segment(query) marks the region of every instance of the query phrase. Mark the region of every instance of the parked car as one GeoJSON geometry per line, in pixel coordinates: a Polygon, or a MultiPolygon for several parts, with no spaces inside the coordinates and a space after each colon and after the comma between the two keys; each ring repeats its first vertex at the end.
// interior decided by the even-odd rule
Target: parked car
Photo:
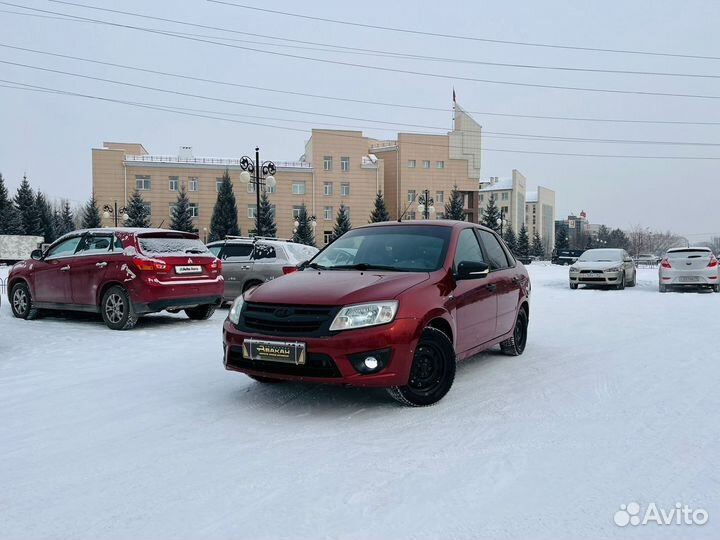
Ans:
{"type": "Polygon", "coordinates": [[[553,251],[551,259],[551,263],[554,264],[567,266],[573,264],[584,252],[584,250],[572,250],[568,249],[564,250],[553,251]]]}
{"type": "Polygon", "coordinates": [[[658,265],[661,259],[661,258],[653,254],[640,254],[633,259],[637,267],[644,266],[650,266],[654,267],[658,265]]]}
{"type": "Polygon", "coordinates": [[[571,289],[577,289],[580,284],[612,286],[618,289],[623,289],[627,286],[635,287],[637,279],[637,271],[634,261],[625,250],[614,248],[604,248],[586,250],[569,269],[569,280],[571,289]]]}
{"type": "Polygon", "coordinates": [[[208,243],[208,249],[224,263],[222,272],[225,279],[224,301],[231,301],[251,288],[296,270],[297,265],[312,258],[319,250],[314,247],[282,240],[254,237],[229,237],[225,240],[208,243]]]}
{"type": "Polygon", "coordinates": [[[332,243],[297,271],[244,293],[235,300],[223,327],[225,369],[246,373],[255,380],[267,383],[287,379],[387,388],[392,397],[406,405],[421,406],[436,403],[451,389],[457,362],[499,343],[504,354],[521,355],[526,346],[529,311],[530,282],[526,268],[515,260],[497,234],[481,226],[459,221],[412,222],[378,223],[355,228],[332,243]]]}
{"type": "Polygon", "coordinates": [[[662,260],[659,267],[659,292],[665,292],[672,288],[695,287],[710,287],[716,292],[720,292],[720,278],[718,261],[710,248],[702,247],[691,247],[687,248],[674,248],[667,251],[662,260]]]}
{"type": "Polygon", "coordinates": [[[13,266],[8,276],[8,296],[15,318],[34,319],[41,309],[99,312],[108,327],[115,330],[126,330],[132,328],[140,315],[165,310],[177,312],[183,309],[189,318],[199,320],[210,318],[222,298],[224,283],[221,273],[222,264],[194,234],[160,229],[105,228],[75,231],[62,237],[48,247],[46,251],[34,250],[30,258],[13,266]]]}

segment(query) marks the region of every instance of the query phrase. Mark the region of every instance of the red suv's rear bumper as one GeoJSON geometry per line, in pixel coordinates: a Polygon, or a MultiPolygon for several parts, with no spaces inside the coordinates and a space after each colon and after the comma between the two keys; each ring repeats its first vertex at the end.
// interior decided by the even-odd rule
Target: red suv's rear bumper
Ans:
{"type": "Polygon", "coordinates": [[[163,282],[153,278],[142,277],[132,282],[134,286],[129,287],[130,295],[136,313],[148,313],[160,311],[166,309],[191,307],[204,304],[211,304],[220,305],[224,290],[224,282],[222,276],[217,277],[191,280],[191,279],[180,282],[163,282]]]}
{"type": "Polygon", "coordinates": [[[259,376],[312,382],[361,386],[387,387],[407,384],[415,347],[419,339],[421,329],[417,319],[399,319],[389,324],[362,329],[342,331],[332,336],[307,338],[258,335],[239,331],[230,320],[226,319],[223,326],[224,362],[226,369],[259,376]],[[306,354],[324,362],[329,358],[337,369],[334,376],[318,376],[309,369],[304,373],[303,366],[290,365],[286,373],[272,372],[251,368],[259,365],[242,357],[242,344],[245,338],[252,338],[270,341],[304,342],[306,346],[306,354]],[[357,354],[390,348],[390,359],[386,366],[376,373],[362,374],[354,368],[348,357],[357,354]]]}

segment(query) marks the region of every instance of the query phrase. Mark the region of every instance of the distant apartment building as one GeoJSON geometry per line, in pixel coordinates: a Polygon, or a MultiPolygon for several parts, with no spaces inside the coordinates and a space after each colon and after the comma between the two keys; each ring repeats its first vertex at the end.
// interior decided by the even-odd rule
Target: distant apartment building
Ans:
{"type": "Polygon", "coordinates": [[[560,227],[565,227],[568,232],[569,245],[570,249],[584,249],[586,245],[587,241],[586,237],[589,233],[587,229],[588,225],[587,217],[585,212],[581,211],[578,215],[570,215],[564,220],[556,220],[555,223],[556,230],[560,227]]]}
{"type": "Polygon", "coordinates": [[[526,201],[526,179],[518,170],[513,170],[510,178],[491,177],[480,183],[479,198],[479,212],[481,217],[491,198],[495,198],[495,203],[508,225],[517,233],[525,221],[526,201]]]}
{"type": "Polygon", "coordinates": [[[554,248],[555,230],[555,191],[538,185],[537,191],[527,191],[526,198],[525,222],[531,241],[536,233],[540,236],[546,254],[550,254],[554,248]]]}
{"type": "MultiPolygon", "coordinates": [[[[277,167],[275,188],[267,193],[274,208],[279,237],[291,238],[293,223],[303,202],[316,221],[315,236],[318,246],[329,241],[338,210],[342,204],[349,210],[351,222],[356,225],[368,223],[377,191],[383,191],[391,218],[422,219],[417,209],[419,195],[427,189],[434,202],[435,212],[430,219],[443,218],[444,206],[454,185],[464,194],[467,221],[478,222],[477,186],[480,178],[481,150],[481,127],[456,103],[452,131],[445,135],[415,134],[400,133],[395,141],[382,141],[366,137],[359,131],[313,129],[300,159],[293,162],[277,161],[261,153],[261,159],[272,159],[277,167]]],[[[177,155],[152,155],[139,143],[106,142],[99,148],[92,149],[93,191],[101,209],[105,204],[123,206],[136,188],[149,207],[153,227],[168,227],[179,190],[184,186],[190,199],[195,227],[202,239],[207,235],[220,181],[226,168],[232,181],[238,209],[241,232],[246,235],[255,228],[256,196],[254,183],[244,184],[240,178],[240,158],[196,157],[190,147],[182,147],[177,155]]],[[[114,217],[103,218],[103,225],[114,224],[114,217]]],[[[254,149],[248,149],[248,155],[254,159],[254,149]]]]}

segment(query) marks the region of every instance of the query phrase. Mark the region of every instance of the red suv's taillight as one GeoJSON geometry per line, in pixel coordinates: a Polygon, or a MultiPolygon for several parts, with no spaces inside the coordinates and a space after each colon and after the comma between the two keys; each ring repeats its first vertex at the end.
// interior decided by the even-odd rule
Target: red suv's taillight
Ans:
{"type": "Polygon", "coordinates": [[[169,266],[163,261],[155,259],[143,258],[139,257],[135,257],[133,260],[133,264],[141,271],[145,271],[166,272],[169,266]]]}
{"type": "Polygon", "coordinates": [[[718,262],[717,258],[713,255],[712,257],[711,255],[711,259],[707,266],[710,267],[714,267],[718,266],[718,262]]]}
{"type": "Polygon", "coordinates": [[[668,259],[667,258],[663,258],[661,262],[661,267],[666,268],[671,268],[671,265],[668,259]]]}
{"type": "Polygon", "coordinates": [[[294,272],[298,269],[297,268],[296,266],[283,266],[282,269],[284,275],[287,274],[294,272]]]}
{"type": "Polygon", "coordinates": [[[216,258],[216,259],[211,262],[208,266],[209,270],[212,272],[220,272],[222,269],[222,261],[216,258]]]}

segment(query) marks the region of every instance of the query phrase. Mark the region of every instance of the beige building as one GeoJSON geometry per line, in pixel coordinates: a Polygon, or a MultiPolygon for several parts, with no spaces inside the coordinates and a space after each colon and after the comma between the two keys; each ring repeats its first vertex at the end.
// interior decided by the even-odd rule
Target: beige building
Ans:
{"type": "Polygon", "coordinates": [[[481,156],[481,126],[470,117],[459,105],[455,104],[453,130],[446,135],[400,133],[395,141],[376,141],[369,150],[385,162],[384,195],[391,218],[396,219],[400,214],[405,219],[423,219],[422,213],[417,211],[418,198],[425,190],[429,190],[429,198],[433,199],[435,211],[429,218],[438,219],[443,217],[445,204],[449,201],[450,193],[455,185],[463,193],[466,221],[478,222],[477,186],[480,178],[481,156]]]}
{"type": "Polygon", "coordinates": [[[495,202],[505,221],[517,234],[525,220],[525,216],[526,178],[518,171],[513,169],[511,177],[507,178],[491,177],[486,181],[480,182],[479,200],[480,216],[487,206],[491,197],[495,199],[495,202]]]}
{"type": "MultiPolygon", "coordinates": [[[[417,198],[426,188],[434,202],[435,212],[430,219],[441,218],[454,185],[465,194],[466,220],[478,222],[477,186],[480,178],[481,126],[456,104],[452,131],[445,135],[412,134],[400,133],[395,141],[380,141],[365,137],[358,131],[314,129],[305,147],[305,154],[296,162],[274,161],[277,168],[275,188],[268,194],[274,208],[279,238],[292,237],[294,219],[303,203],[315,220],[316,244],[321,245],[328,242],[341,203],[349,210],[351,222],[356,225],[367,223],[374,206],[375,193],[382,190],[390,214],[394,218],[404,213],[404,219],[421,219],[417,198]]],[[[240,158],[195,157],[190,147],[182,147],[176,156],[152,155],[141,144],[108,142],[92,151],[93,191],[100,207],[117,203],[122,207],[136,188],[149,206],[153,227],[168,227],[180,187],[185,186],[190,200],[196,229],[203,240],[207,235],[220,181],[226,168],[233,183],[242,234],[248,234],[255,226],[256,196],[253,183],[245,184],[240,180],[240,158]]],[[[103,219],[104,226],[114,224],[113,216],[103,219]]]]}
{"type": "Polygon", "coordinates": [[[527,192],[526,199],[526,225],[531,241],[537,231],[542,241],[544,248],[546,254],[550,254],[554,248],[555,230],[555,192],[539,185],[536,191],[527,192]]]}

